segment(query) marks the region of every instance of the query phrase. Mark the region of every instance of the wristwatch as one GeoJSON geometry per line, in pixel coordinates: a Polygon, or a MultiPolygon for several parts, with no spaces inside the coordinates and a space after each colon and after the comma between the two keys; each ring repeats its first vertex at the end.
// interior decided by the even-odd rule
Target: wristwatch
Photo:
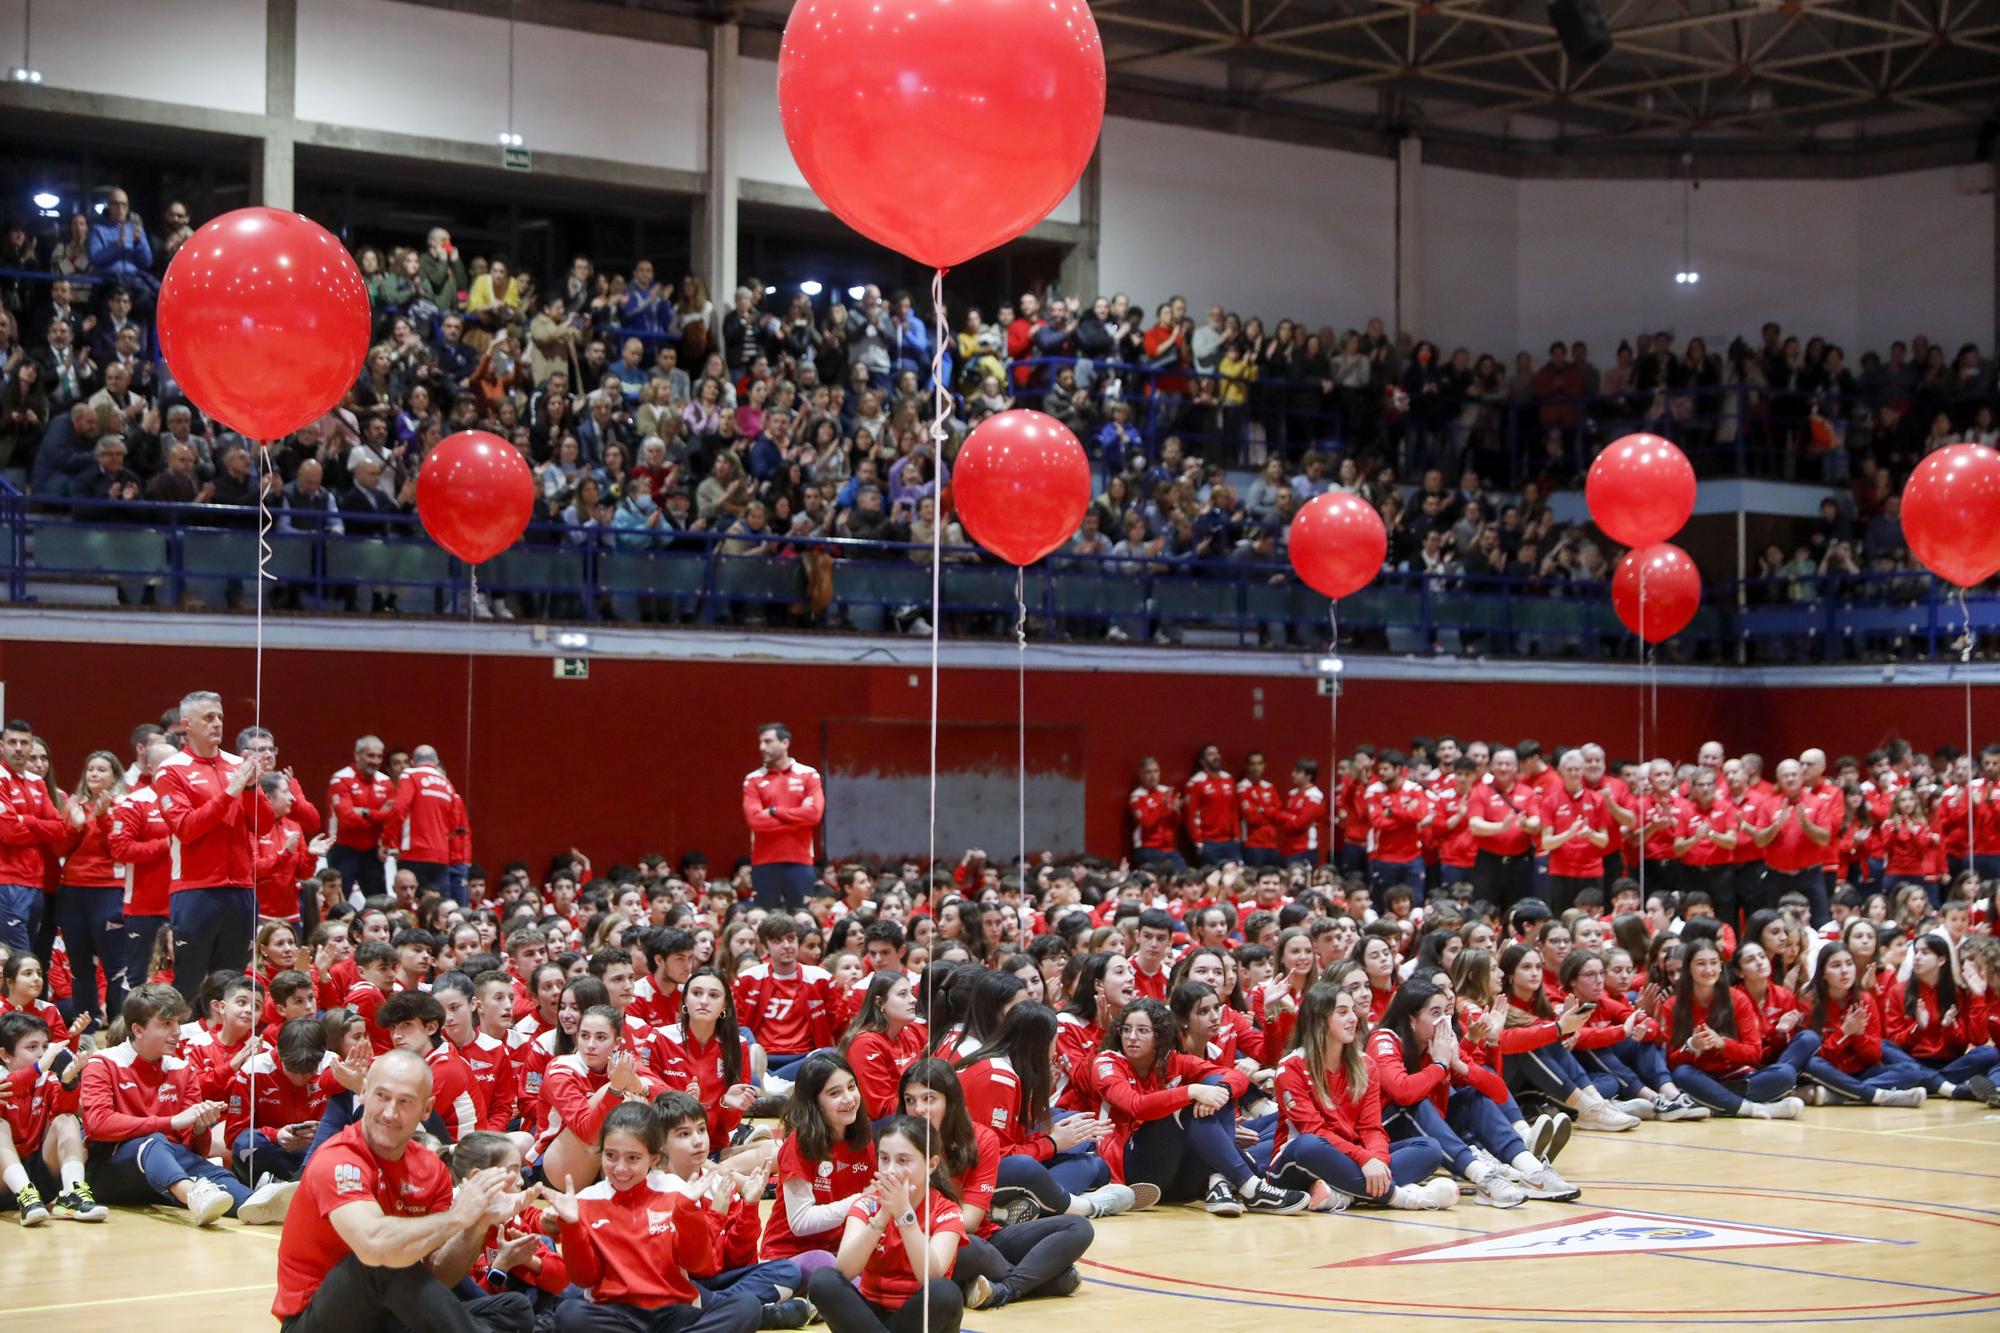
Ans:
{"type": "Polygon", "coordinates": [[[914,1208],[906,1208],[896,1220],[899,1226],[914,1225],[918,1219],[914,1208]]]}

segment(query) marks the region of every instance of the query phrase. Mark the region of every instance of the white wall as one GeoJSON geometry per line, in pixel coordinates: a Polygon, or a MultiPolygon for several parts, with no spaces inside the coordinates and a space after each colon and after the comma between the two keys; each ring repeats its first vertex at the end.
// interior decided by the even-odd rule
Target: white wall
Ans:
{"type": "Polygon", "coordinates": [[[1419,230],[1421,253],[1418,324],[1423,334],[1448,347],[1462,345],[1482,351],[1511,352],[1517,343],[1518,307],[1515,273],[1518,257],[1518,183],[1513,179],[1426,165],[1422,170],[1419,197],[1419,230]]]}
{"type": "Polygon", "coordinates": [[[1178,292],[1197,310],[1213,303],[1266,317],[1358,322],[1390,311],[1394,295],[1393,163],[1386,160],[1109,117],[1103,138],[1100,286],[1106,292],[1125,291],[1150,306],[1178,292]]]}
{"type": "MultiPolygon", "coordinates": [[[[156,0],[46,0],[34,6],[30,58],[48,87],[153,100],[218,110],[257,113],[265,111],[266,4],[262,0],[156,0]]],[[[23,64],[22,31],[26,0],[0,0],[0,71],[23,64]]]]}
{"type": "Polygon", "coordinates": [[[1907,174],[1856,182],[1860,327],[1869,344],[1883,350],[1891,339],[1923,332],[1946,347],[1948,356],[1967,340],[1989,349],[1994,327],[1995,263],[1991,167],[1979,166],[1907,174]]]}
{"type": "MultiPolygon", "coordinates": [[[[507,120],[507,25],[504,21],[382,0],[299,0],[297,113],[301,119],[494,145],[507,120]]],[[[685,170],[702,170],[707,61],[699,50],[522,23],[517,30],[514,128],[531,148],[685,170]]]]}

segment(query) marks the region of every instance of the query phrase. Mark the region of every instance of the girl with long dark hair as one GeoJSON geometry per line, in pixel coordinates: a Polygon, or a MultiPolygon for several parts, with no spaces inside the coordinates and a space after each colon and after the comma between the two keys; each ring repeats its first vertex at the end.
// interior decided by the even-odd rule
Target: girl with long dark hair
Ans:
{"type": "Polygon", "coordinates": [[[1926,1099],[1926,1072],[1907,1062],[1886,1063],[1881,1018],[1874,996],[1862,986],[1860,969],[1850,948],[1836,942],[1821,949],[1806,1000],[1807,1023],[1822,1037],[1819,1052],[1806,1062],[1802,1098],[1808,1105],[1853,1104],[1908,1107],[1921,1106],[1926,1099]]]}
{"type": "Polygon", "coordinates": [[[1729,984],[1718,944],[1705,938],[1690,945],[1672,997],[1663,1002],[1660,1020],[1669,1066],[1679,1084],[1695,1100],[1718,1114],[1763,1119],[1796,1119],[1803,1107],[1803,1100],[1790,1095],[1800,1069],[1784,1061],[1762,1068],[1762,1029],[1753,1000],[1729,984]]]}

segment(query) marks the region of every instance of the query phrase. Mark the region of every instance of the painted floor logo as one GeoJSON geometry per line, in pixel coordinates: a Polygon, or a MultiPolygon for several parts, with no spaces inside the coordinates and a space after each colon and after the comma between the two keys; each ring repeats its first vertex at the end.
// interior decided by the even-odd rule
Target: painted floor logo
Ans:
{"type": "Polygon", "coordinates": [[[1345,1267],[1548,1258],[1570,1256],[1878,1242],[1871,1238],[1622,1210],[1605,1210],[1545,1223],[1448,1242],[1353,1259],[1323,1267],[1345,1267]]]}

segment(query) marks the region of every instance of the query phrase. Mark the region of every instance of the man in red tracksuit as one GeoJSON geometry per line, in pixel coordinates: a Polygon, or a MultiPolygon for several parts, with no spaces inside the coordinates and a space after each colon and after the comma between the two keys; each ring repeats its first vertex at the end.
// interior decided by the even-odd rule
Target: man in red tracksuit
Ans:
{"type": "Polygon", "coordinates": [[[35,733],[26,721],[9,721],[0,735],[0,943],[17,953],[30,952],[46,908],[44,891],[44,848],[54,849],[68,840],[67,824],[54,808],[42,779],[27,770],[35,733]]]}
{"type": "Polygon", "coordinates": [[[454,787],[441,768],[437,750],[426,744],[413,749],[410,766],[404,770],[397,784],[390,833],[397,850],[399,870],[408,869],[416,875],[420,891],[429,891],[447,885],[451,858],[451,841],[462,804],[454,787]]]}
{"type": "Polygon", "coordinates": [[[313,876],[319,853],[325,849],[324,840],[309,840],[292,812],[290,779],[283,773],[265,773],[259,780],[259,787],[270,809],[262,819],[253,866],[259,916],[287,920],[297,923],[300,915],[299,882],[313,876]]]}
{"type": "Polygon", "coordinates": [[[1128,809],[1132,823],[1132,864],[1136,866],[1165,865],[1177,870],[1187,868],[1178,848],[1180,809],[1176,792],[1161,782],[1161,769],[1157,759],[1149,756],[1141,761],[1137,784],[1128,797],[1128,809]]]}
{"type": "Polygon", "coordinates": [[[1220,748],[1212,744],[1203,747],[1199,754],[1199,768],[1184,786],[1184,808],[1189,836],[1195,847],[1197,863],[1216,866],[1226,861],[1239,862],[1243,859],[1234,779],[1223,769],[1220,748]]]}
{"type": "Polygon", "coordinates": [[[394,782],[381,769],[384,753],[383,741],[372,735],[356,740],[353,764],[337,771],[330,780],[328,798],[334,842],[328,853],[328,864],[340,871],[345,887],[351,892],[358,886],[364,896],[379,896],[386,892],[383,861],[386,854],[385,833],[397,811],[394,782]]]}
{"type": "Polygon", "coordinates": [[[1237,783],[1236,791],[1245,865],[1253,866],[1279,865],[1277,816],[1284,803],[1274,784],[1265,778],[1266,760],[1262,752],[1253,751],[1246,756],[1244,777],[1237,783]]]}
{"type": "Polygon", "coordinates": [[[1366,873],[1369,826],[1366,804],[1366,793],[1373,780],[1376,752],[1373,746],[1364,744],[1357,747],[1349,762],[1346,774],[1335,774],[1340,843],[1335,851],[1341,873],[1366,873]]]}
{"type": "Polygon", "coordinates": [[[1399,884],[1408,886],[1416,903],[1423,903],[1425,887],[1420,838],[1433,819],[1430,798],[1407,774],[1407,758],[1395,748],[1381,750],[1376,763],[1377,782],[1367,790],[1366,801],[1369,818],[1368,873],[1378,901],[1386,903],[1388,890],[1399,884]]]}
{"type": "Polygon", "coordinates": [[[773,722],[757,729],[762,765],[745,776],[743,788],[743,811],[752,833],[752,882],[758,903],[767,909],[795,912],[804,906],[814,880],[814,832],[824,817],[824,795],[818,771],[790,758],[791,733],[785,725],[773,722]]]}
{"type": "Polygon", "coordinates": [[[187,747],[163,762],[153,781],[160,811],[174,838],[169,912],[175,943],[174,985],[192,1003],[206,975],[215,970],[243,970],[249,966],[256,922],[252,822],[261,816],[267,827],[272,818],[257,786],[268,762],[267,755],[240,757],[222,749],[223,711],[218,694],[196,691],[182,700],[180,716],[187,729],[187,747]]]}
{"type": "Polygon", "coordinates": [[[1278,852],[1287,864],[1315,865],[1323,843],[1327,818],[1326,797],[1317,784],[1318,765],[1315,759],[1303,758],[1296,762],[1292,771],[1292,784],[1283,807],[1276,817],[1278,836],[1278,852]]]}

